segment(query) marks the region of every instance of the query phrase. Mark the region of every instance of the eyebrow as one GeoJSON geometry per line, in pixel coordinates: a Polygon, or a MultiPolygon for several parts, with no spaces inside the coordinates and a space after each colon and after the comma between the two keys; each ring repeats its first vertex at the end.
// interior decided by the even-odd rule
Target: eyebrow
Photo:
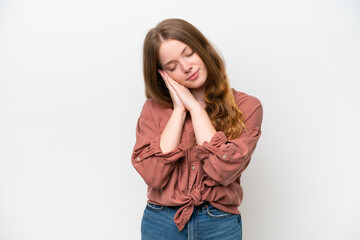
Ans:
{"type": "MultiPolygon", "coordinates": [[[[181,53],[182,55],[188,47],[189,46],[185,46],[181,53]]],[[[173,60],[172,60],[167,63],[162,66],[164,67],[169,64],[175,61],[173,60]]]]}

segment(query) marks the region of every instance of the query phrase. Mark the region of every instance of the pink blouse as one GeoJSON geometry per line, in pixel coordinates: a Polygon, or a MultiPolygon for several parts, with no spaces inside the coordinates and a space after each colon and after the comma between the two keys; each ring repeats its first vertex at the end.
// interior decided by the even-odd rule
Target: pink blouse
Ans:
{"type": "Polygon", "coordinates": [[[150,98],[146,100],[137,123],[136,132],[136,141],[132,155],[132,164],[144,180],[148,186],[147,197],[149,203],[165,206],[181,206],[175,214],[174,221],[180,232],[190,218],[195,205],[198,206],[205,202],[209,202],[213,206],[223,211],[235,214],[240,214],[238,207],[242,203],[243,192],[240,182],[241,175],[248,165],[261,134],[261,127],[263,115],[263,110],[261,102],[253,96],[232,89],[237,104],[245,117],[246,130],[237,139],[228,139],[222,131],[217,131],[209,142],[205,142],[201,145],[196,145],[191,148],[195,137],[190,114],[187,114],[179,146],[168,153],[162,153],[160,146],[160,136],[172,113],[173,109],[163,107],[150,98]]]}

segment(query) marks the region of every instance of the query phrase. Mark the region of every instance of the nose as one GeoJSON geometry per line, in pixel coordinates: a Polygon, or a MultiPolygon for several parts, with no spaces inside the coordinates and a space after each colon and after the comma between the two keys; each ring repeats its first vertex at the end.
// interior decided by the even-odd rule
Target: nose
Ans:
{"type": "Polygon", "coordinates": [[[192,68],[192,64],[186,61],[183,61],[182,66],[183,70],[185,73],[189,73],[190,72],[192,68]]]}

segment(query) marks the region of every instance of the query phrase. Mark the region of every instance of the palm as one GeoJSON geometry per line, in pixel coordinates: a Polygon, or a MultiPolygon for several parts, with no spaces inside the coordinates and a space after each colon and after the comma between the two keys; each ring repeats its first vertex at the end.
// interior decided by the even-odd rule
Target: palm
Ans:
{"type": "Polygon", "coordinates": [[[178,105],[182,110],[186,111],[186,110],[190,111],[193,107],[199,104],[200,104],[194,97],[190,90],[184,86],[180,84],[174,80],[167,74],[163,71],[162,70],[162,75],[167,87],[168,87],[171,96],[174,103],[174,106],[178,105]]]}
{"type": "Polygon", "coordinates": [[[161,75],[169,91],[171,98],[173,102],[174,108],[175,109],[181,110],[185,112],[186,110],[186,109],[176,92],[169,82],[170,77],[163,71],[159,70],[159,72],[161,75]]]}

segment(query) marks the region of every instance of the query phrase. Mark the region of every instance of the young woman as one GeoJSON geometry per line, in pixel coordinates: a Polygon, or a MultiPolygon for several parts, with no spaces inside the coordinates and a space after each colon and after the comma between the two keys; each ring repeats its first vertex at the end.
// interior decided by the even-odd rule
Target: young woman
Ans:
{"type": "Polygon", "coordinates": [[[161,22],[154,28],[149,31],[145,39],[143,53],[143,67],[146,95],[147,99],[140,114],[136,129],[136,141],[132,155],[132,164],[148,185],[148,199],[141,223],[141,238],[157,240],[164,239],[242,239],[242,226],[241,217],[238,207],[242,201],[243,195],[240,179],[242,173],[248,165],[261,133],[261,128],[263,109],[260,101],[254,97],[230,88],[224,62],[203,34],[191,24],[181,19],[168,19],[161,22]]]}

